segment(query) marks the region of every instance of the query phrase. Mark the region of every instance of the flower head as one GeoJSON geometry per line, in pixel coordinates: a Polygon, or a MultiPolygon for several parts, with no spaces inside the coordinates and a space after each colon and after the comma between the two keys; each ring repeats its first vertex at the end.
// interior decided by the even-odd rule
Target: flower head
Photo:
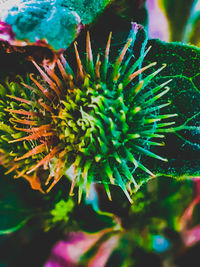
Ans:
{"type": "Polygon", "coordinates": [[[2,154],[2,164],[10,170],[7,172],[16,171],[16,177],[23,177],[29,181],[33,189],[38,189],[42,192],[49,192],[53,187],[66,173],[69,168],[73,169],[72,184],[70,194],[72,196],[75,184],[79,186],[79,203],[84,190],[87,197],[92,182],[99,182],[104,184],[109,199],[111,199],[109,184],[118,185],[122,188],[131,203],[130,194],[140,186],[134,176],[136,171],[140,170],[148,176],[154,177],[153,173],[141,162],[141,155],[163,161],[168,160],[150,151],[152,146],[163,146],[164,131],[174,123],[171,119],[177,114],[161,114],[160,110],[168,105],[168,102],[156,103],[170,90],[166,86],[168,81],[152,89],[149,84],[156,74],[162,70],[164,66],[142,79],[140,74],[155,65],[155,62],[141,68],[140,66],[147,51],[133,63],[133,56],[128,53],[133,40],[130,38],[121,51],[115,61],[111,65],[109,57],[111,38],[110,34],[102,61],[99,54],[94,63],[89,34],[87,32],[86,47],[86,63],[84,64],[79,55],[76,42],[74,45],[77,64],[77,71],[75,75],[62,54],[53,68],[47,64],[41,68],[34,60],[33,63],[39,72],[41,76],[30,75],[30,79],[27,83],[21,82],[21,84],[13,83],[9,84],[7,89],[1,92],[0,112],[1,116],[0,128],[2,135],[0,146],[2,154]]]}

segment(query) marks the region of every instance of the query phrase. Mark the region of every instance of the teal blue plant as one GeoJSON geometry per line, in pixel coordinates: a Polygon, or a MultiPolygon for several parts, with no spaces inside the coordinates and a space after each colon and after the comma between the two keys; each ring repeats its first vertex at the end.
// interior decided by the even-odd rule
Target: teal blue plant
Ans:
{"type": "Polygon", "coordinates": [[[28,39],[30,42],[34,42],[39,39],[46,39],[49,44],[56,49],[64,48],[65,49],[72,43],[82,28],[82,25],[92,23],[97,16],[103,11],[105,7],[111,0],[97,0],[99,1],[89,0],[51,0],[35,1],[21,0],[11,6],[2,8],[0,15],[0,20],[5,22],[11,25],[16,35],[16,38],[20,40],[28,39]]]}

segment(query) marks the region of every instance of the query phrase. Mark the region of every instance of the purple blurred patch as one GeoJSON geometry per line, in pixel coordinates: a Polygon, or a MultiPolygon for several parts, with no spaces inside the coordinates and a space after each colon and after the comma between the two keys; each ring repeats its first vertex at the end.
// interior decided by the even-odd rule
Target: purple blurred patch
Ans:
{"type": "Polygon", "coordinates": [[[192,222],[193,213],[195,208],[200,202],[200,177],[197,177],[193,179],[195,183],[195,197],[193,201],[188,206],[180,220],[180,228],[182,236],[183,239],[186,246],[191,246],[195,244],[200,241],[200,224],[197,225],[192,227],[193,223],[192,222]]]}
{"type": "Polygon", "coordinates": [[[146,3],[146,7],[148,11],[148,34],[150,39],[159,39],[163,41],[169,41],[169,35],[168,22],[166,17],[160,5],[160,2],[157,0],[147,0],[146,3]]]}
{"type": "Polygon", "coordinates": [[[8,41],[16,39],[15,38],[15,34],[12,29],[11,25],[8,24],[4,22],[0,21],[0,40],[8,41]]]}
{"type": "Polygon", "coordinates": [[[48,260],[45,265],[45,267],[64,267],[62,266],[69,267],[67,266],[73,267],[77,266],[81,256],[101,237],[104,232],[103,230],[102,233],[89,234],[87,233],[80,232],[74,233],[70,233],[66,239],[66,240],[59,241],[54,247],[51,254],[49,259],[48,260]]]}
{"type": "MultiPolygon", "coordinates": [[[[76,267],[80,266],[79,262],[81,258],[90,248],[95,246],[96,242],[102,238],[106,233],[114,231],[112,228],[108,228],[99,232],[90,234],[89,233],[79,232],[75,233],[71,233],[67,236],[66,240],[59,241],[54,247],[49,258],[44,267],[76,267]]],[[[96,254],[91,257],[88,263],[87,267],[104,267],[109,257],[113,250],[117,245],[119,240],[120,234],[115,234],[108,239],[103,242],[98,248],[96,254]]]]}

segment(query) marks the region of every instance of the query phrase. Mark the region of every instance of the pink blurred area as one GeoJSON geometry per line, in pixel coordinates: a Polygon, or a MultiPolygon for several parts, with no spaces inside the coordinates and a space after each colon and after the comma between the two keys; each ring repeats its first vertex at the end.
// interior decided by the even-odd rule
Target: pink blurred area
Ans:
{"type": "Polygon", "coordinates": [[[98,239],[99,238],[99,234],[87,234],[82,232],[78,232],[76,233],[70,233],[66,241],[60,241],[56,244],[52,250],[51,256],[45,265],[45,267],[53,267],[72,266],[76,266],[76,265],[80,259],[81,255],[85,253],[98,239]]]}
{"type": "Polygon", "coordinates": [[[0,40],[9,41],[16,39],[15,38],[15,34],[12,29],[12,27],[8,24],[4,22],[0,21],[0,40]]]}
{"type": "Polygon", "coordinates": [[[161,6],[159,2],[161,2],[158,0],[147,0],[146,3],[146,7],[148,11],[148,34],[150,39],[156,39],[158,38],[163,41],[169,41],[169,31],[167,18],[162,10],[161,6]]]}
{"type": "MultiPolygon", "coordinates": [[[[95,246],[96,242],[105,234],[111,230],[105,228],[103,231],[96,233],[91,234],[82,232],[70,233],[66,240],[59,241],[54,247],[48,260],[45,265],[45,267],[74,267],[78,266],[79,261],[82,255],[88,251],[91,247],[95,246]]],[[[97,249],[97,254],[89,260],[88,267],[104,267],[111,253],[118,243],[119,237],[118,235],[114,235],[106,241],[101,244],[97,249]]]]}
{"type": "Polygon", "coordinates": [[[186,246],[187,247],[195,245],[196,243],[200,241],[200,224],[193,226],[192,225],[192,221],[193,213],[195,208],[200,202],[200,177],[196,177],[198,178],[194,178],[195,186],[195,197],[194,199],[187,208],[184,213],[180,220],[180,228],[182,237],[184,242],[186,246]]]}

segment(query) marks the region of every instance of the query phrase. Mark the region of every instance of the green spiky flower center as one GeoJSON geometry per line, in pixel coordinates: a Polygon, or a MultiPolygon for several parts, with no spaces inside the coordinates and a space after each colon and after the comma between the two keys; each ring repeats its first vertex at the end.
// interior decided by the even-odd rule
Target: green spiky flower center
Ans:
{"type": "Polygon", "coordinates": [[[56,65],[61,73],[57,74],[48,66],[44,66],[44,70],[34,63],[43,78],[36,79],[30,74],[32,84],[23,84],[23,91],[17,86],[13,91],[10,84],[8,87],[10,91],[9,101],[3,96],[0,103],[0,108],[3,115],[0,130],[5,138],[0,143],[1,150],[4,155],[4,166],[16,171],[18,177],[23,177],[29,181],[34,189],[38,189],[43,192],[47,186],[47,193],[54,186],[70,167],[73,167],[71,195],[75,185],[79,185],[79,201],[84,190],[88,196],[90,187],[92,182],[98,182],[103,183],[110,199],[109,184],[119,185],[131,202],[130,194],[132,190],[130,184],[137,190],[138,186],[135,176],[135,171],[139,169],[148,176],[155,176],[147,167],[143,165],[140,159],[142,155],[166,161],[166,159],[150,151],[151,146],[159,146],[164,144],[158,140],[163,138],[166,131],[174,122],[170,119],[177,114],[161,114],[160,110],[170,103],[156,104],[170,89],[166,87],[168,81],[154,88],[149,87],[149,83],[163,67],[152,73],[143,79],[137,77],[144,71],[156,64],[154,63],[142,68],[138,68],[143,60],[144,54],[133,64],[129,64],[132,58],[131,54],[125,61],[124,57],[132,41],[130,38],[114,63],[110,64],[108,59],[111,35],[106,46],[105,56],[102,65],[98,56],[94,67],[90,41],[88,33],[87,40],[86,67],[82,65],[76,45],[75,50],[78,70],[76,76],[68,66],[64,69],[64,58],[62,64],[59,58],[56,65]],[[10,123],[5,123],[6,118],[10,123]]]}
{"type": "Polygon", "coordinates": [[[109,90],[106,89],[106,84],[91,84],[87,77],[84,85],[79,89],[74,89],[73,93],[66,96],[66,100],[62,101],[63,107],[59,114],[60,124],[62,126],[60,132],[65,144],[69,145],[69,149],[82,153],[86,156],[94,156],[97,161],[113,151],[115,147],[119,147],[120,143],[119,141],[123,134],[125,134],[129,128],[126,122],[126,113],[128,109],[123,102],[123,96],[119,90],[115,94],[113,93],[109,94],[109,90]]]}

